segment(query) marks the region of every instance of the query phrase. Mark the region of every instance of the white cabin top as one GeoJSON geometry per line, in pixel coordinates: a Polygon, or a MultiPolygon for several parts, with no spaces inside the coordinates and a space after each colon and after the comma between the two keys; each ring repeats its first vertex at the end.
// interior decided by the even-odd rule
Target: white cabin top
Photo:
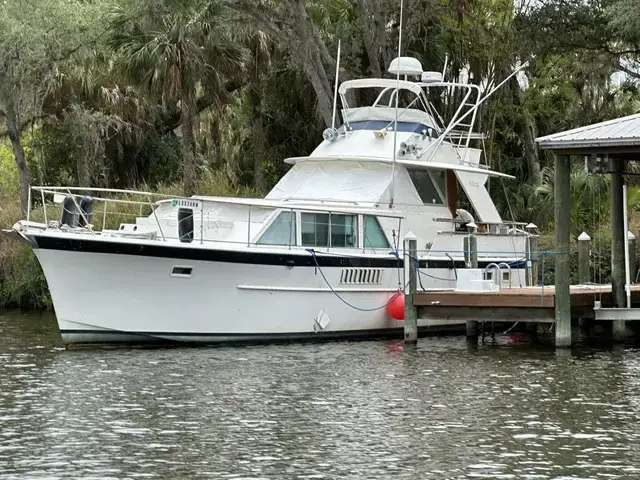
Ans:
{"type": "Polygon", "coordinates": [[[481,149],[471,147],[471,141],[482,137],[474,133],[473,129],[480,100],[480,90],[476,85],[442,81],[440,72],[424,72],[419,61],[410,57],[402,57],[392,61],[389,72],[405,78],[364,78],[343,82],[338,89],[342,104],[341,115],[344,122],[335,130],[328,128],[323,135],[324,139],[309,156],[285,159],[294,166],[278,183],[267,196],[268,200],[290,201],[297,199],[324,201],[353,202],[362,205],[388,206],[392,191],[394,205],[426,205],[442,207],[442,215],[447,216],[449,202],[444,180],[449,170],[465,193],[480,221],[498,223],[502,220],[485,186],[488,176],[511,177],[492,170],[481,163],[481,149]],[[448,118],[439,112],[436,105],[449,112],[448,118]]]}

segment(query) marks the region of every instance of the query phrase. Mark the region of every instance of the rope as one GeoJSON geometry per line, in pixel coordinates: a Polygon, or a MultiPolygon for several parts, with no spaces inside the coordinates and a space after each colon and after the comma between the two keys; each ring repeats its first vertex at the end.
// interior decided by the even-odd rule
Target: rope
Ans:
{"type": "Polygon", "coordinates": [[[503,332],[503,334],[507,334],[508,333],[512,330],[517,326],[519,322],[517,320],[510,328],[503,332]]]}
{"type": "MultiPolygon", "coordinates": [[[[379,307],[371,308],[361,308],[354,305],[345,300],[331,285],[320,267],[317,259],[316,252],[312,249],[306,249],[312,256],[316,267],[325,282],[334,295],[342,302],[346,305],[358,311],[365,312],[372,312],[381,310],[385,308],[393,302],[397,296],[402,290],[399,289],[385,304],[379,307]]],[[[413,277],[411,277],[407,283],[404,288],[406,289],[410,282],[413,277]]]]}
{"type": "MultiPolygon", "coordinates": [[[[455,261],[454,260],[448,252],[446,255],[451,261],[454,272],[456,281],[458,280],[458,276],[457,269],[455,265],[455,261]]],[[[640,270],[639,271],[640,273],[640,270]]]]}
{"type": "MultiPolygon", "coordinates": [[[[406,253],[404,254],[416,262],[416,270],[419,274],[436,280],[445,281],[457,281],[457,271],[456,274],[456,279],[446,278],[436,276],[423,272],[420,271],[419,258],[411,256],[410,254],[406,253]]],[[[422,285],[421,281],[420,280],[420,284],[424,292],[425,291],[426,291],[422,285]]]]}

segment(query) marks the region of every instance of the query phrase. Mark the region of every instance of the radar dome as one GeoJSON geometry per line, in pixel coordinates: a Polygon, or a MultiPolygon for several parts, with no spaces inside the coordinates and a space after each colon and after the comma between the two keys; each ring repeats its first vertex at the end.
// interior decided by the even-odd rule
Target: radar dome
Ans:
{"type": "Polygon", "coordinates": [[[398,57],[391,61],[388,72],[394,75],[409,76],[415,76],[419,77],[422,75],[423,71],[420,61],[415,58],[411,57],[398,57]]]}

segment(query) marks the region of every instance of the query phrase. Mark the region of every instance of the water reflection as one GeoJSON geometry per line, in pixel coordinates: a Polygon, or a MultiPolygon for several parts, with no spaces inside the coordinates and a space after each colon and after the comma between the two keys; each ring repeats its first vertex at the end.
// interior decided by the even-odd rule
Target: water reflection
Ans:
{"type": "Polygon", "coordinates": [[[498,337],[499,346],[469,347],[463,337],[422,339],[416,349],[407,349],[399,342],[371,342],[217,348],[95,349],[61,350],[52,317],[1,315],[0,323],[0,477],[15,478],[127,478],[146,477],[203,478],[515,478],[544,479],[575,478],[640,478],[640,350],[578,350],[558,352],[551,349],[509,346],[510,338],[498,337]]]}

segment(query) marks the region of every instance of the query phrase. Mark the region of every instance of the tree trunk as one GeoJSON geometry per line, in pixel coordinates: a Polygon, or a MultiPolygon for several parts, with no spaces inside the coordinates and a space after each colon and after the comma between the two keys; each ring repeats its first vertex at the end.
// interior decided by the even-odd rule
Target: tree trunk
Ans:
{"type": "Polygon", "coordinates": [[[525,155],[527,164],[528,178],[528,182],[532,185],[540,185],[541,181],[541,171],[537,148],[535,143],[536,133],[536,129],[535,120],[528,110],[525,101],[525,95],[516,78],[517,77],[513,77],[512,84],[516,94],[516,99],[521,111],[523,118],[523,135],[525,155]]]}
{"type": "Polygon", "coordinates": [[[372,0],[352,0],[351,4],[355,12],[358,26],[361,33],[363,43],[369,62],[369,68],[373,77],[381,78],[383,74],[380,65],[380,54],[382,50],[382,46],[378,44],[379,39],[377,26],[379,22],[379,16],[382,12],[373,12],[373,26],[371,23],[371,16],[367,4],[372,0]]]}
{"type": "Polygon", "coordinates": [[[14,105],[10,102],[6,110],[6,120],[8,136],[11,142],[14,155],[19,176],[19,191],[21,210],[21,215],[26,216],[28,208],[30,184],[29,175],[26,163],[24,148],[21,143],[21,131],[14,105]]]}
{"type": "Polygon", "coordinates": [[[197,170],[195,150],[196,150],[194,131],[193,125],[194,107],[190,99],[185,96],[181,102],[181,124],[182,142],[183,164],[183,192],[185,196],[190,196],[195,193],[197,177],[197,170]]]}
{"type": "Polygon", "coordinates": [[[84,155],[79,155],[76,162],[78,181],[78,185],[81,187],[90,187],[91,182],[91,178],[89,164],[89,156],[87,152],[85,152],[84,155]]]}
{"type": "Polygon", "coordinates": [[[332,103],[333,91],[326,72],[324,65],[322,61],[321,48],[317,43],[317,39],[313,32],[313,27],[307,13],[305,5],[303,0],[296,0],[292,10],[295,26],[300,43],[300,48],[295,48],[294,51],[302,64],[305,72],[311,83],[317,96],[318,104],[318,110],[322,117],[326,126],[330,126],[332,122],[332,103]]]}
{"type": "Polygon", "coordinates": [[[254,186],[258,192],[264,193],[266,188],[264,174],[265,146],[264,128],[263,124],[261,96],[259,90],[258,79],[255,79],[251,89],[251,99],[252,123],[254,146],[254,186]]]}
{"type": "Polygon", "coordinates": [[[332,101],[332,96],[328,94],[324,87],[321,79],[313,62],[308,58],[303,58],[302,60],[304,70],[316,94],[318,104],[317,108],[324,121],[326,128],[332,125],[332,114],[333,110],[332,101]]]}

